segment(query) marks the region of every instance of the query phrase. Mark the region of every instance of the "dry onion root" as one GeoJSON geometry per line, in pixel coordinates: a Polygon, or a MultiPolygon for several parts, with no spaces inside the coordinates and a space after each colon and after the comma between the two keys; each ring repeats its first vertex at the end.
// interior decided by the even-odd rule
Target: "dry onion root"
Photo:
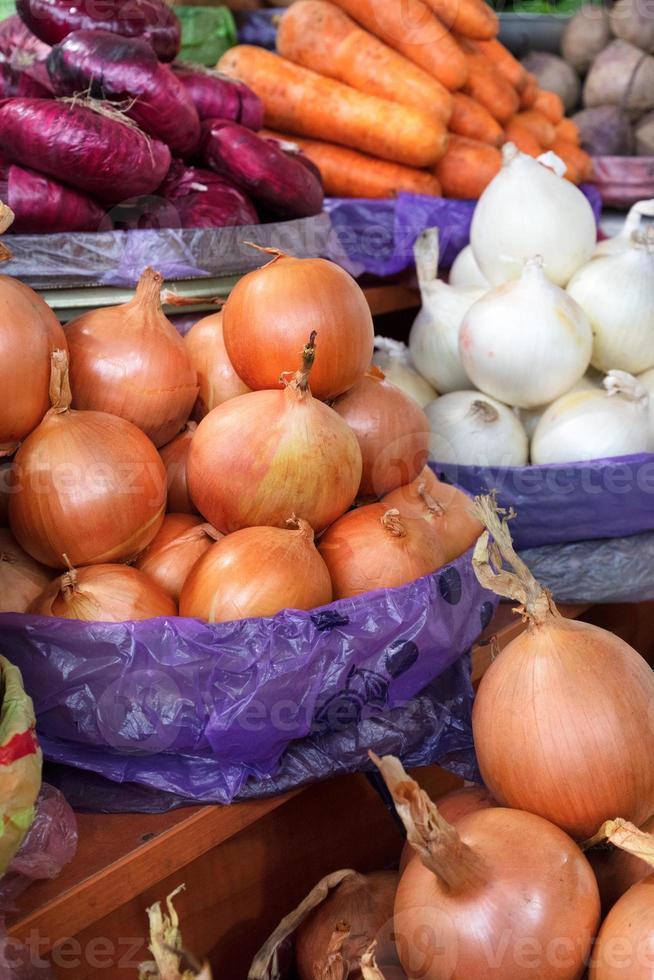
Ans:
{"type": "Polygon", "coordinates": [[[150,928],[150,938],[149,949],[155,960],[140,964],[139,980],[212,980],[212,974],[208,962],[201,966],[183,947],[181,931],[179,927],[179,917],[172,901],[186,887],[182,884],[166,898],[167,914],[163,912],[159,901],[147,909],[150,928]]]}
{"type": "Polygon", "coordinates": [[[477,499],[477,514],[488,530],[481,536],[472,561],[479,582],[499,595],[516,601],[528,627],[498,655],[480,683],[473,710],[473,732],[482,778],[494,797],[501,803],[545,817],[580,841],[590,836],[607,819],[620,812],[638,825],[654,812],[654,732],[653,728],[654,672],[634,649],[611,633],[592,625],[562,618],[548,592],[540,586],[513,548],[508,525],[491,497],[477,499]]]}

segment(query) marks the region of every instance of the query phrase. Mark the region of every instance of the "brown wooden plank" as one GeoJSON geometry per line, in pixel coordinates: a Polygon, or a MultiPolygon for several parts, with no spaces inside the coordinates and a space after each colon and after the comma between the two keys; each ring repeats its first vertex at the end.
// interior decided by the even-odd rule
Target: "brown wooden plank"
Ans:
{"type": "Polygon", "coordinates": [[[400,285],[385,285],[364,288],[364,292],[373,316],[381,315],[399,311],[417,308],[421,305],[419,290],[400,285]]]}

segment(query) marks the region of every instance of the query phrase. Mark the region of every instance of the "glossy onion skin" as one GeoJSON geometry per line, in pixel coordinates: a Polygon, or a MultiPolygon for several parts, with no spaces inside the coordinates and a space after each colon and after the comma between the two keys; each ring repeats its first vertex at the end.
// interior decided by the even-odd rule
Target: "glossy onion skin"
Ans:
{"type": "Polygon", "coordinates": [[[200,390],[194,411],[194,419],[199,422],[211,410],[231,398],[248,393],[249,389],[236,373],[229,359],[224,342],[222,321],[224,315],[219,311],[197,321],[184,338],[191,361],[197,373],[200,390]]]}
{"type": "Polygon", "coordinates": [[[193,568],[182,590],[179,614],[209,622],[219,622],[274,615],[286,608],[308,610],[330,603],[332,596],[331,581],[325,564],[315,548],[311,533],[307,536],[300,530],[260,527],[250,527],[229,535],[211,547],[193,568]]]}
{"type": "Polygon", "coordinates": [[[411,861],[401,879],[396,898],[394,923],[397,947],[403,967],[410,980],[552,980],[579,980],[599,920],[600,906],[596,880],[584,855],[565,833],[535,815],[493,807],[472,813],[458,821],[457,830],[462,840],[485,862],[489,880],[467,892],[451,891],[417,859],[411,861]]]}
{"type": "Polygon", "coordinates": [[[160,449],[159,453],[166,469],[168,491],[167,500],[167,511],[172,513],[199,514],[189,495],[187,479],[187,460],[191,442],[196,430],[196,424],[190,422],[180,434],[160,449]]]}
{"type": "Polygon", "coordinates": [[[427,418],[415,401],[383,378],[367,374],[347,392],[337,399],[333,407],[354,431],[362,451],[363,471],[358,497],[363,498],[378,498],[416,478],[428,460],[430,428],[427,418]]]}
{"type": "Polygon", "coordinates": [[[49,414],[39,428],[25,441],[16,455],[11,480],[12,491],[9,504],[10,524],[15,537],[25,550],[44,565],[55,568],[65,568],[64,553],[74,566],[126,560],[139,554],[155,536],[163,520],[166,497],[166,479],[164,466],[154,446],[140,430],[125,420],[100,412],[69,412],[62,414],[49,414]]]}
{"type": "Polygon", "coordinates": [[[49,585],[54,573],[32,559],[16,542],[8,529],[0,528],[0,613],[6,612],[25,613],[31,602],[49,585]]]}
{"type": "Polygon", "coordinates": [[[67,349],[64,333],[55,315],[39,295],[15,279],[0,274],[0,389],[2,393],[2,409],[0,413],[0,456],[12,453],[19,443],[37,427],[50,407],[49,390],[51,355],[55,349],[67,349]]]}
{"type": "Polygon", "coordinates": [[[317,534],[339,517],[354,501],[361,477],[361,454],[354,434],[333,410],[310,396],[300,397],[292,388],[282,391],[257,391],[229,400],[210,412],[200,424],[192,441],[187,464],[188,483],[192,500],[200,512],[218,530],[227,533],[249,526],[283,526],[292,514],[309,522],[317,534]]]}
{"type": "Polygon", "coordinates": [[[296,365],[298,357],[311,331],[317,332],[317,353],[310,380],[311,391],[316,398],[323,400],[334,398],[348,389],[364,374],[372,361],[374,332],[371,314],[363,292],[351,276],[333,263],[322,259],[299,259],[283,256],[239,280],[224,307],[224,335],[227,352],[236,372],[251,389],[280,388],[280,375],[296,365]]]}
{"type": "Polygon", "coordinates": [[[605,920],[597,938],[589,972],[589,980],[651,980],[654,969],[654,874],[650,874],[647,878],[632,886],[615,905],[605,920]]]}
{"type": "Polygon", "coordinates": [[[137,559],[135,565],[155,582],[178,603],[182,588],[195,563],[209,550],[215,539],[202,530],[202,519],[191,514],[171,513],[166,515],[157,536],[137,559]]]}
{"type": "Polygon", "coordinates": [[[120,622],[172,616],[177,616],[177,607],[173,599],[146,575],[137,569],[122,564],[100,564],[79,569],[74,572],[77,582],[71,599],[67,601],[62,592],[62,582],[68,578],[66,574],[53,582],[32,604],[29,611],[33,614],[93,622],[120,622]]]}
{"type": "Polygon", "coordinates": [[[654,733],[652,725],[652,705],[654,701],[654,674],[644,660],[621,639],[597,627],[556,616],[531,626],[505,648],[483,677],[473,709],[473,731],[481,773],[487,787],[500,803],[537,813],[557,824],[578,840],[589,839],[605,821],[619,815],[639,826],[651,815],[654,801],[654,733]]]}

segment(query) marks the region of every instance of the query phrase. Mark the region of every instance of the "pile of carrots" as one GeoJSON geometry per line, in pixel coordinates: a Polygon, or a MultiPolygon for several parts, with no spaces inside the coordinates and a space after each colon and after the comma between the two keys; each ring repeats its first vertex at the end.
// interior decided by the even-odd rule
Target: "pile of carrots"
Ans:
{"type": "Polygon", "coordinates": [[[591,176],[591,160],[579,145],[579,134],[573,122],[564,117],[563,104],[557,94],[545,91],[498,40],[498,15],[482,0],[310,0],[296,0],[281,18],[277,42],[278,54],[244,44],[231,49],[221,59],[217,69],[246,83],[262,99],[269,135],[297,144],[322,172],[326,194],[344,197],[393,197],[399,190],[476,200],[501,166],[500,146],[509,139],[524,152],[535,156],[552,149],[567,165],[567,177],[576,183],[591,176]]]}

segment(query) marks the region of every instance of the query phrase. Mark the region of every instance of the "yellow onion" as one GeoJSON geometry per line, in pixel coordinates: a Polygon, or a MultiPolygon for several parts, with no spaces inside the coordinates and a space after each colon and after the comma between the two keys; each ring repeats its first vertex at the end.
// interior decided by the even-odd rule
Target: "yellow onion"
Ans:
{"type": "Polygon", "coordinates": [[[48,586],[31,604],[29,612],[36,615],[96,622],[119,622],[177,615],[177,606],[173,599],[145,574],[137,569],[121,564],[100,564],[77,569],[71,568],[48,586]]]}
{"type": "Polygon", "coordinates": [[[356,596],[376,589],[391,588],[411,582],[440,568],[445,562],[443,546],[438,535],[427,521],[420,519],[400,518],[399,512],[380,503],[361,507],[350,512],[334,523],[322,537],[319,543],[319,550],[328,567],[336,599],[356,596]]]}
{"type": "Polygon", "coordinates": [[[0,612],[11,612],[22,613],[26,612],[30,604],[46,587],[52,579],[52,572],[34,560],[19,546],[8,529],[0,528],[0,612]]]}
{"type": "Polygon", "coordinates": [[[9,527],[9,508],[10,484],[11,460],[0,461],[0,527],[9,527]]]}
{"type": "Polygon", "coordinates": [[[291,518],[288,529],[268,527],[251,527],[230,534],[211,546],[195,565],[186,580],[180,597],[180,615],[215,622],[271,616],[286,608],[309,610],[329,603],[332,598],[331,582],[326,566],[315,547],[313,531],[306,521],[291,518]]]}
{"type": "Polygon", "coordinates": [[[75,408],[107,412],[121,417],[135,424],[159,447],[170,441],[182,428],[189,417],[198,392],[197,377],[182,339],[162,311],[160,295],[163,278],[148,267],[141,275],[134,298],[124,305],[89,311],[70,323],[66,331],[70,354],[70,369],[75,408]]]}
{"type": "Polygon", "coordinates": [[[333,410],[312,396],[309,386],[309,376],[322,354],[317,355],[313,333],[303,353],[303,367],[287,382],[284,390],[257,391],[231,399],[216,408],[200,423],[191,444],[187,465],[188,483],[192,500],[200,512],[213,526],[226,533],[248,526],[284,526],[289,515],[294,514],[306,521],[319,533],[346,511],[355,499],[361,476],[361,452],[353,432],[333,410]]]}
{"type": "Polygon", "coordinates": [[[166,496],[166,480],[164,466],[154,446],[142,432],[128,421],[103,412],[70,410],[71,398],[65,351],[56,351],[52,357],[51,398],[52,407],[36,430],[27,438],[16,455],[11,473],[11,491],[9,510],[11,529],[19,544],[38,562],[56,568],[66,567],[65,554],[74,565],[96,564],[129,559],[139,554],[155,536],[163,520],[166,496]]]}
{"type": "Polygon", "coordinates": [[[374,366],[350,390],[335,401],[334,409],[354,431],[361,449],[363,462],[362,477],[358,496],[364,498],[378,498],[416,478],[427,462],[429,447],[429,425],[426,415],[414,400],[388,381],[379,369],[374,366]]]}
{"type": "Polygon", "coordinates": [[[513,549],[507,522],[499,518],[493,498],[478,499],[478,515],[488,529],[476,546],[473,563],[480,584],[518,603],[528,628],[509,644],[493,662],[480,683],[473,710],[473,732],[481,774],[488,789],[499,803],[544,816],[580,841],[591,836],[604,821],[619,813],[639,825],[654,812],[654,732],[653,727],[654,673],[637,651],[613,634],[588,623],[565,619],[513,549]]]}
{"type": "Polygon", "coordinates": [[[400,962],[411,980],[480,980],[579,980],[600,918],[599,893],[592,869],[580,849],[567,834],[540,816],[500,807],[477,810],[460,819],[455,827],[442,818],[437,807],[407,774],[397,758],[374,759],[383,775],[419,860],[412,858],[401,877],[394,906],[394,935],[400,962]]]}
{"type": "Polygon", "coordinates": [[[145,573],[176,601],[179,601],[180,594],[186,578],[197,561],[222,535],[208,524],[202,523],[202,519],[193,515],[181,513],[167,514],[157,535],[136,561],[135,566],[145,573]]]}
{"type": "Polygon", "coordinates": [[[312,374],[312,390],[315,397],[323,400],[333,398],[347,390],[361,378],[372,361],[374,338],[372,317],[364,294],[353,278],[336,264],[320,258],[295,258],[273,249],[263,249],[274,256],[267,265],[241,278],[230,294],[223,310],[224,339],[227,353],[238,376],[252,389],[279,388],[281,376],[294,361],[309,332],[315,331],[320,339],[321,355],[312,374]]]}
{"type": "Polygon", "coordinates": [[[187,460],[191,442],[197,428],[197,422],[188,422],[180,434],[160,449],[160,455],[166,469],[167,486],[168,490],[167,501],[167,508],[168,512],[195,514],[199,513],[190,498],[187,480],[187,460]]]}
{"type": "Polygon", "coordinates": [[[211,410],[229,399],[246,393],[250,390],[236,373],[229,359],[225,346],[223,334],[223,312],[219,311],[199,320],[185,336],[185,343],[191,362],[197,373],[199,392],[192,416],[199,422],[211,410]]]}
{"type": "MultiPolygon", "coordinates": [[[[56,317],[41,297],[31,289],[17,280],[0,274],[0,390],[2,394],[2,409],[0,413],[0,456],[11,455],[17,447],[38,425],[49,407],[50,356],[55,349],[63,349],[66,345],[63,331],[56,317]]],[[[6,230],[13,219],[13,212],[0,202],[0,232],[6,230]]],[[[3,245],[0,262],[11,256],[3,245]]]]}
{"type": "Polygon", "coordinates": [[[439,533],[445,549],[446,561],[452,561],[464,553],[476,542],[483,530],[483,526],[476,516],[472,500],[455,487],[440,482],[429,468],[425,467],[414,481],[391,492],[383,498],[383,503],[390,507],[397,508],[402,516],[417,518],[421,517],[431,522],[435,530],[439,533]]]}

